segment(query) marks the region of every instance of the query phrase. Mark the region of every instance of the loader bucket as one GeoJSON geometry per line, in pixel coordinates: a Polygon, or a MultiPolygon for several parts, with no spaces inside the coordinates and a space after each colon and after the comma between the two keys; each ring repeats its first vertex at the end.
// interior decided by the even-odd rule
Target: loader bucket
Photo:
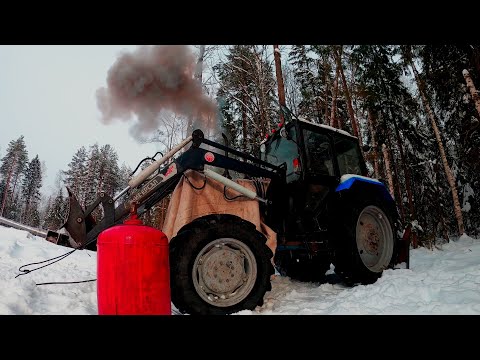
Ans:
{"type": "Polygon", "coordinates": [[[76,248],[83,246],[87,240],[87,231],[95,225],[95,221],[90,214],[85,217],[84,211],[72,191],[67,187],[69,198],[69,207],[68,216],[64,224],[59,231],[49,231],[46,239],[59,245],[76,248]],[[60,233],[63,228],[68,232],[69,238],[67,239],[64,235],[60,233]]]}

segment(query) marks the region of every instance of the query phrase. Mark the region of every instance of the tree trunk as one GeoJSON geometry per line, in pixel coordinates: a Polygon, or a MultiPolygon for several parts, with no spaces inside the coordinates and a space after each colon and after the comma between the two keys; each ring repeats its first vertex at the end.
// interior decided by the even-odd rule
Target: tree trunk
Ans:
{"type": "Polygon", "coordinates": [[[468,71],[465,68],[463,71],[463,75],[465,79],[467,86],[468,90],[469,90],[475,105],[476,109],[480,117],[480,97],[477,90],[476,89],[468,71]]]}
{"type": "Polygon", "coordinates": [[[336,70],[335,81],[334,79],[332,98],[332,106],[330,120],[330,126],[339,128],[339,125],[335,118],[336,114],[337,104],[336,105],[337,100],[338,90],[338,83],[339,71],[337,66],[336,70]]]}
{"type": "Polygon", "coordinates": [[[472,62],[474,63],[478,74],[480,74],[480,46],[476,45],[473,49],[472,58],[472,62]]]}
{"type": "Polygon", "coordinates": [[[199,55],[197,61],[194,77],[201,82],[202,82],[203,67],[203,63],[205,51],[205,45],[200,45],[199,50],[199,55]]]}
{"type": "Polygon", "coordinates": [[[13,201],[15,197],[16,184],[17,185],[20,173],[17,172],[15,175],[15,177],[13,181],[12,199],[13,201]]]}
{"type": "Polygon", "coordinates": [[[242,109],[242,122],[243,142],[243,151],[245,152],[247,148],[247,109],[245,103],[246,105],[246,96],[244,92],[242,102],[243,102],[242,109]]]}
{"type": "Polygon", "coordinates": [[[389,151],[389,160],[391,161],[390,165],[392,169],[391,173],[392,177],[392,180],[395,192],[395,198],[398,199],[397,204],[402,222],[406,221],[405,220],[405,210],[403,204],[403,197],[402,192],[400,188],[399,173],[396,158],[392,153],[393,145],[391,141],[392,135],[387,140],[387,147],[389,151]]]}
{"type": "Polygon", "coordinates": [[[30,195],[25,199],[26,203],[25,202],[25,207],[22,217],[21,215],[22,223],[27,224],[30,219],[29,218],[30,205],[31,201],[31,197],[30,195]]]}
{"type": "MultiPolygon", "coordinates": [[[[448,243],[449,241],[448,230],[447,223],[445,217],[445,207],[441,206],[437,208],[439,212],[436,214],[439,216],[440,220],[439,222],[441,227],[441,231],[443,232],[444,239],[446,239],[448,243]]],[[[433,171],[435,175],[432,178],[434,185],[435,191],[436,189],[437,194],[441,194],[442,192],[438,183],[438,179],[436,175],[438,173],[440,173],[440,165],[436,164],[432,166],[433,171]]],[[[434,233],[437,234],[438,226],[438,224],[435,229],[434,233]]]]}
{"type": "Polygon", "coordinates": [[[3,212],[5,207],[10,183],[11,175],[13,170],[13,166],[9,171],[9,172],[5,186],[4,191],[2,202],[2,206],[0,212],[0,216],[3,216],[3,212]]]}
{"type": "Polygon", "coordinates": [[[325,110],[325,116],[324,114],[325,120],[325,124],[328,125],[329,123],[328,99],[329,87],[329,74],[327,61],[324,60],[324,74],[325,92],[324,98],[325,110]]]}
{"type": "Polygon", "coordinates": [[[368,124],[372,139],[372,155],[374,163],[374,174],[377,179],[380,177],[379,171],[379,167],[377,149],[375,126],[374,121],[375,123],[371,109],[369,107],[368,112],[368,124]]]}
{"type": "Polygon", "coordinates": [[[389,187],[389,190],[391,195],[395,200],[393,180],[391,169],[389,156],[387,146],[384,144],[382,144],[382,149],[385,167],[385,170],[389,187]]]}
{"type": "MultiPolygon", "coordinates": [[[[357,67],[352,62],[351,67],[351,75],[349,88],[350,90],[350,94],[352,101],[352,108],[354,112],[354,114],[358,114],[357,97],[356,95],[355,97],[355,88],[356,90],[355,83],[355,72],[357,67]]],[[[358,116],[356,116],[355,118],[356,124],[359,132],[360,134],[360,128],[358,116]]]]}
{"type": "Polygon", "coordinates": [[[343,69],[341,62],[341,58],[339,53],[335,50],[334,50],[337,66],[341,77],[343,90],[345,94],[347,105],[348,110],[352,125],[353,134],[358,138],[360,145],[362,145],[362,141],[360,136],[359,129],[357,121],[355,117],[350,94],[347,84],[343,69]]]}
{"type": "Polygon", "coordinates": [[[321,118],[322,118],[321,113],[321,108],[319,100],[319,96],[317,92],[317,90],[314,83],[313,83],[310,78],[310,87],[311,87],[314,98],[315,112],[316,110],[317,119],[317,123],[320,124],[322,123],[321,118]]]}
{"type": "MultiPolygon", "coordinates": [[[[402,169],[405,177],[405,183],[409,207],[410,217],[410,221],[416,220],[416,213],[413,201],[409,168],[406,165],[406,163],[403,148],[403,144],[399,130],[396,122],[392,119],[394,126],[395,131],[397,140],[397,144],[399,148],[400,153],[400,157],[402,169]]],[[[411,235],[412,239],[411,243],[415,249],[418,245],[418,241],[416,231],[412,231],[411,235]]]]}
{"type": "Polygon", "coordinates": [[[99,173],[99,178],[96,193],[97,197],[98,196],[102,190],[103,182],[104,174],[105,176],[104,170],[101,170],[99,173]]]}
{"type": "Polygon", "coordinates": [[[423,89],[423,83],[422,83],[417,70],[414,64],[412,59],[409,60],[411,66],[414,73],[415,79],[421,96],[422,102],[430,119],[431,123],[436,139],[439,149],[442,161],[446,175],[452,194],[453,201],[454,207],[454,211],[457,222],[459,234],[461,236],[464,232],[464,226],[462,213],[459,200],[454,177],[450,167],[448,163],[440,134],[434,112],[432,110],[429,104],[423,89]]]}
{"type": "Polygon", "coordinates": [[[263,76],[264,70],[260,56],[260,54],[256,52],[256,64],[258,76],[259,102],[259,107],[261,124],[260,126],[262,134],[266,134],[270,132],[270,123],[267,111],[268,108],[266,98],[266,92],[264,78],[263,76]]]}
{"type": "MultiPolygon", "coordinates": [[[[274,51],[274,58],[275,62],[276,76],[278,89],[279,105],[282,110],[282,106],[286,106],[285,93],[284,83],[283,78],[281,63],[281,56],[279,48],[279,45],[273,45],[274,51]]],[[[283,114],[283,111],[280,111],[280,119],[281,123],[285,122],[283,114]]]]}
{"type": "Polygon", "coordinates": [[[344,128],[343,121],[341,118],[342,117],[337,117],[336,120],[338,128],[338,129],[342,129],[344,128]]]}

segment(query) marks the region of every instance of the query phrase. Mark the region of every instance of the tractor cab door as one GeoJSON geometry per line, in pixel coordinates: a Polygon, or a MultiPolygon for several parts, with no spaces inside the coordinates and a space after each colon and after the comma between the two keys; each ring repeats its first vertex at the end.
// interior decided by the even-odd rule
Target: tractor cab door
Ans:
{"type": "Polygon", "coordinates": [[[322,220],[327,220],[321,215],[326,209],[326,201],[329,194],[333,193],[339,182],[338,171],[335,167],[333,144],[333,139],[330,133],[326,130],[316,125],[303,123],[301,126],[302,140],[304,152],[303,157],[303,188],[302,195],[303,204],[299,204],[303,209],[302,217],[305,221],[305,225],[312,230],[318,228],[322,228],[322,220]]]}
{"type": "Polygon", "coordinates": [[[341,135],[334,134],[334,148],[338,165],[339,173],[340,176],[347,174],[368,176],[368,172],[359,147],[358,141],[356,138],[352,138],[341,135]]]}

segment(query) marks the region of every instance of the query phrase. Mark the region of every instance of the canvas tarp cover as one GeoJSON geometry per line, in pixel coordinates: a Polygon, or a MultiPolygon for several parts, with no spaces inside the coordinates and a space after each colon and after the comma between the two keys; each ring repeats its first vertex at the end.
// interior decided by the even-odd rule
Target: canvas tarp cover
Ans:
{"type": "MultiPolygon", "coordinates": [[[[209,178],[206,179],[203,174],[189,169],[177,185],[172,195],[167,211],[165,222],[163,227],[163,231],[170,241],[178,232],[183,226],[200,217],[211,214],[230,214],[235,215],[254,224],[257,230],[264,234],[267,239],[267,246],[275,253],[276,246],[277,242],[276,233],[262,221],[258,201],[250,199],[244,196],[239,197],[234,200],[227,200],[224,195],[224,185],[217,181],[209,178]],[[198,190],[194,188],[203,188],[198,190]]],[[[238,179],[236,182],[251,190],[256,191],[255,185],[252,180],[238,179]]],[[[229,198],[233,198],[241,194],[227,187],[226,194],[229,198]]],[[[236,235],[232,233],[232,238],[236,235]]]]}

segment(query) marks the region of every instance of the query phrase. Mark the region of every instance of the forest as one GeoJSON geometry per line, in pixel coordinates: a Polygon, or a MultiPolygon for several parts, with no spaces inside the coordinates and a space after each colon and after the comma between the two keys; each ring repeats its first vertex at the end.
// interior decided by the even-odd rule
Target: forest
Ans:
{"type": "MultiPolygon", "coordinates": [[[[478,194],[480,190],[480,97],[475,87],[480,87],[480,45],[449,44],[437,45],[200,45],[194,47],[196,62],[195,80],[201,83],[205,94],[218,104],[218,117],[214,120],[219,131],[207,133],[213,140],[221,141],[220,131],[225,133],[231,146],[256,156],[260,142],[284,120],[279,105],[284,104],[297,116],[309,121],[345,130],[358,138],[371,176],[385,181],[396,202],[403,224],[409,224],[412,231],[411,246],[432,248],[439,239],[449,240],[465,233],[474,237],[480,235],[480,211],[478,194]]],[[[62,225],[67,209],[66,185],[73,190],[82,205],[87,206],[102,191],[112,196],[123,189],[134,170],[122,163],[112,145],[90,144],[78,149],[65,169],[59,169],[56,193],[46,196],[41,193],[44,162],[26,151],[25,137],[21,136],[5,146],[4,155],[0,160],[0,216],[42,229],[56,229],[62,225]]],[[[159,143],[166,152],[199,125],[195,118],[172,112],[162,111],[156,114],[158,127],[150,137],[142,137],[139,141],[159,143]]],[[[150,210],[147,221],[151,225],[161,229],[168,204],[168,197],[150,210]]],[[[149,158],[141,166],[148,165],[149,158]]]]}

